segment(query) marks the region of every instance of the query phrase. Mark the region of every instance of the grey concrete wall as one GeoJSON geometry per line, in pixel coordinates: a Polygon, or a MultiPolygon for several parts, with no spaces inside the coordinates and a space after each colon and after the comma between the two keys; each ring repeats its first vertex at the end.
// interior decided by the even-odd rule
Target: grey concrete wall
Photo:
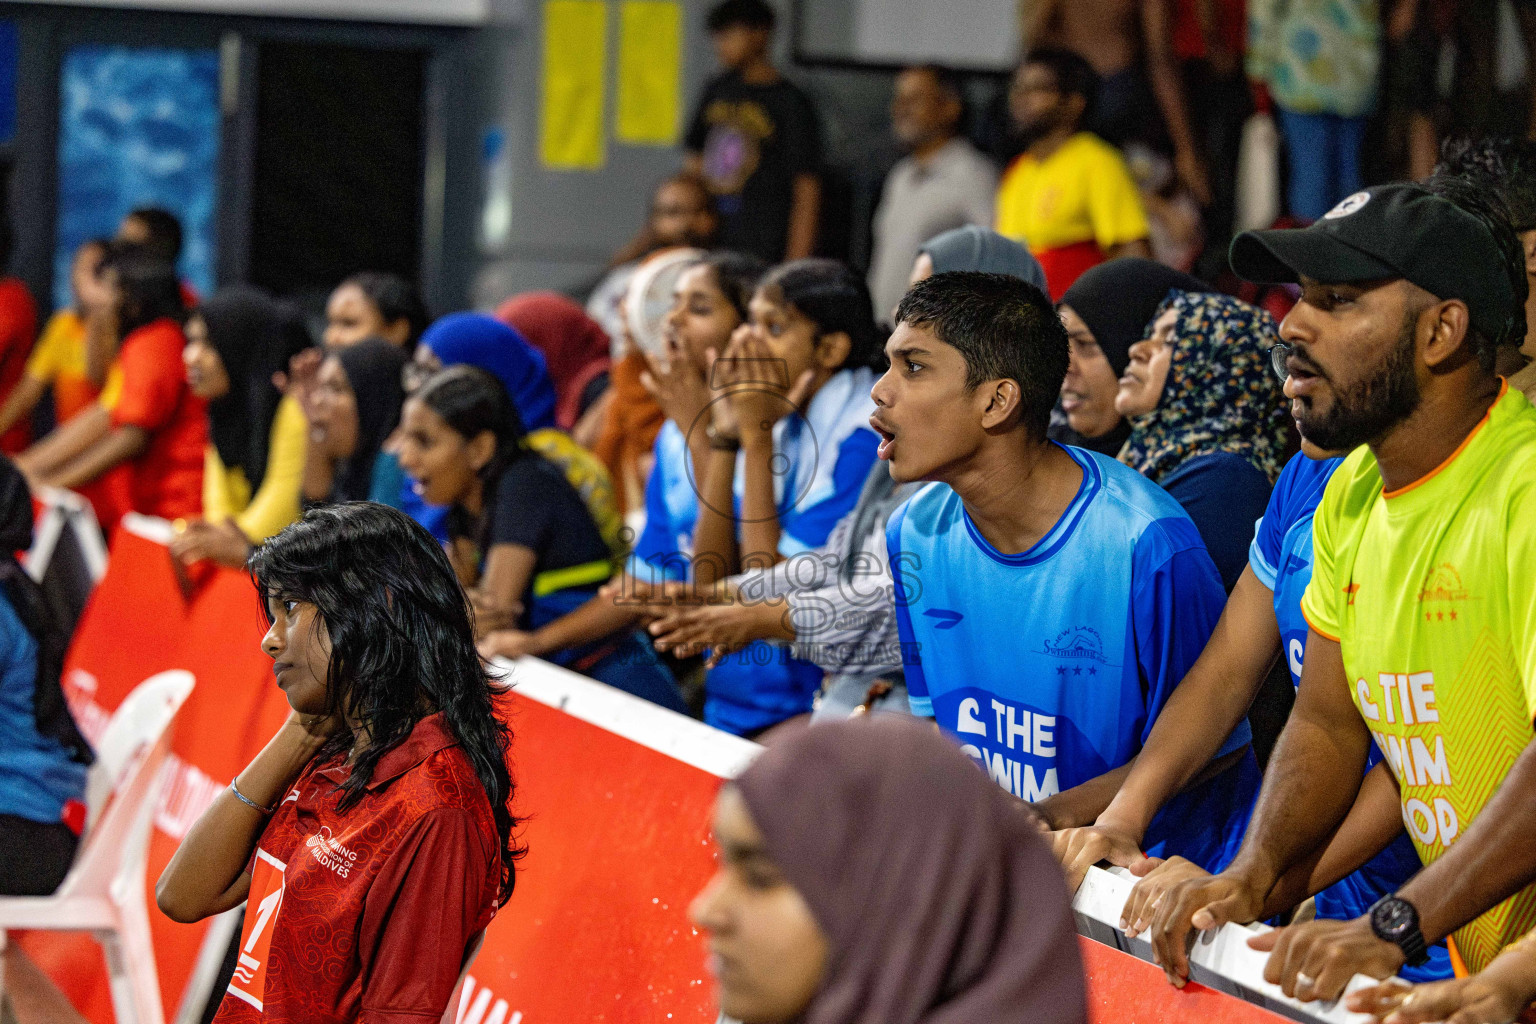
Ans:
{"type": "MultiPolygon", "coordinates": [[[[447,250],[459,247],[473,254],[466,267],[465,300],[483,309],[514,293],[533,289],[578,290],[598,278],[612,253],[633,237],[643,222],[653,185],[678,167],[682,158],[679,148],[625,145],[612,138],[618,4],[610,3],[607,161],[599,171],[550,170],[541,165],[538,157],[542,29],[541,4],[527,1],[505,15],[503,23],[476,33],[469,56],[470,76],[479,86],[470,117],[476,125],[459,144],[473,146],[473,172],[452,182],[450,203],[466,207],[453,219],[466,234],[448,241],[447,250]],[[479,223],[488,187],[481,148],[486,130],[503,131],[511,155],[511,234],[505,246],[487,250],[480,237],[479,223]]],[[[714,64],[702,26],[704,3],[687,0],[684,54],[684,96],[693,97],[714,64]]]]}

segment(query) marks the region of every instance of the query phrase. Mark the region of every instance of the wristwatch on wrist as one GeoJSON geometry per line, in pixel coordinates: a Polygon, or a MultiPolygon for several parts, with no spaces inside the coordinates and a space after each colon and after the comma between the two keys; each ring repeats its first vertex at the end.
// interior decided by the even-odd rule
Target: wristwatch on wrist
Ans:
{"type": "Polygon", "coordinates": [[[1381,898],[1370,908],[1369,918],[1372,931],[1378,938],[1398,946],[1403,952],[1407,966],[1419,966],[1428,960],[1427,945],[1421,930],[1418,912],[1411,903],[1392,893],[1381,898]]]}
{"type": "Polygon", "coordinates": [[[711,448],[720,451],[732,452],[740,450],[741,445],[739,437],[723,434],[717,431],[715,426],[712,422],[706,426],[706,436],[711,448]]]}

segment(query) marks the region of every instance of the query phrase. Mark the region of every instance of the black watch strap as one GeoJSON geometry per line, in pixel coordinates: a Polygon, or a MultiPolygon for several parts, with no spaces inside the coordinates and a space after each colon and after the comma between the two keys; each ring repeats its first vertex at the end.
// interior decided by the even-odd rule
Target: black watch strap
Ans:
{"type": "Polygon", "coordinates": [[[1397,945],[1403,953],[1407,966],[1420,966],[1428,960],[1428,947],[1421,930],[1418,912],[1411,903],[1394,894],[1388,894],[1373,904],[1369,912],[1369,919],[1373,933],[1380,939],[1397,945]]]}

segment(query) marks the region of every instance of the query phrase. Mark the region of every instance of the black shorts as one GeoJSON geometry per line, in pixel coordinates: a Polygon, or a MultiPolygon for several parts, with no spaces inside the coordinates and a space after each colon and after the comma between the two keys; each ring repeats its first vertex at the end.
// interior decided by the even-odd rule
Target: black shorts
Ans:
{"type": "Polygon", "coordinates": [[[52,894],[60,885],[72,864],[79,840],[67,826],[61,823],[45,824],[0,813],[0,896],[43,896],[52,894]]]}

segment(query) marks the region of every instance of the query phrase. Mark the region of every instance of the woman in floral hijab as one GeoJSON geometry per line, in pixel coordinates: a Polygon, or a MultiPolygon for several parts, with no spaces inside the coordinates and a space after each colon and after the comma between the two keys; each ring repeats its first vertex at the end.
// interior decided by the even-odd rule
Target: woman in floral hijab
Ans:
{"type": "Polygon", "coordinates": [[[1292,447],[1292,432],[1280,384],[1271,371],[1269,350],[1279,341],[1277,325],[1269,313],[1225,295],[1172,291],[1140,341],[1130,348],[1130,361],[1120,383],[1115,409],[1132,422],[1132,431],[1118,458],[1168,490],[1193,518],[1229,591],[1243,569],[1255,521],[1263,515],[1271,488],[1292,447]]]}

